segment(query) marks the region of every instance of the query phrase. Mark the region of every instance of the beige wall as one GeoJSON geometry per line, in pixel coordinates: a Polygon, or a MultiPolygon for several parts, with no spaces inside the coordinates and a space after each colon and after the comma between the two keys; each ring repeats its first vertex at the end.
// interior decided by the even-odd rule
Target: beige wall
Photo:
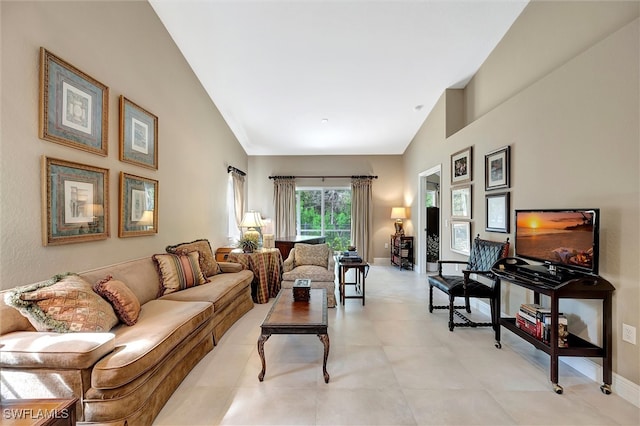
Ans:
{"type": "Polygon", "coordinates": [[[103,2],[2,2],[0,3],[1,17],[2,126],[0,132],[0,289],[48,278],[55,273],[81,270],[164,251],[165,245],[201,238],[209,238],[215,247],[226,243],[226,215],[225,200],[228,163],[246,171],[247,156],[233,135],[148,3],[107,1],[103,2]],[[38,58],[41,45],[108,86],[110,90],[109,109],[109,156],[103,157],[38,139],[38,58]],[[110,239],[95,242],[43,247],[41,240],[40,159],[42,155],[108,168],[110,172],[110,239]],[[118,97],[122,94],[159,117],[159,171],[154,171],[120,162],[118,158],[118,97]],[[159,180],[159,234],[152,236],[118,239],[118,180],[121,171],[159,180]]]}
{"type": "MultiPolygon", "coordinates": [[[[325,176],[377,175],[379,179],[373,180],[373,231],[371,253],[374,258],[389,258],[389,249],[385,247],[385,243],[389,243],[390,234],[394,232],[393,222],[390,218],[391,207],[405,205],[403,191],[402,156],[315,156],[311,157],[293,156],[249,156],[249,173],[247,178],[249,190],[247,208],[261,212],[264,217],[273,217],[274,212],[273,199],[273,181],[267,177],[274,175],[325,176]]],[[[297,179],[297,186],[350,186],[350,179],[326,179],[324,183],[319,179],[297,179]]]]}
{"type": "MultiPolygon", "coordinates": [[[[600,208],[602,216],[600,274],[615,285],[613,316],[613,371],[636,384],[640,383],[640,352],[637,346],[621,341],[622,322],[639,327],[640,226],[639,119],[639,59],[638,4],[606,2],[607,13],[601,13],[603,6],[577,2],[570,6],[553,2],[535,2],[530,5],[488,59],[466,90],[468,125],[449,138],[445,138],[445,95],[441,98],[404,155],[405,186],[408,193],[417,196],[417,174],[437,164],[443,164],[442,209],[443,220],[450,216],[450,154],[472,145],[474,152],[472,233],[491,239],[503,239],[506,235],[485,232],[484,154],[508,144],[512,148],[511,179],[511,209],[590,207],[600,208]],[[538,44],[529,42],[548,32],[558,36],[538,44]],[[567,45],[581,45],[580,49],[567,49],[567,45]],[[595,34],[585,34],[592,25],[595,34]],[[530,66],[533,70],[519,73],[530,66]],[[581,40],[572,40],[571,33],[581,40]],[[562,56],[555,51],[557,44],[562,56]]],[[[570,330],[592,341],[600,342],[599,303],[562,301],[561,309],[569,313],[570,330]]],[[[507,284],[503,290],[503,310],[513,313],[525,297],[521,289],[507,284]]],[[[444,258],[462,257],[449,251],[449,229],[444,227],[442,243],[444,258]]]]}

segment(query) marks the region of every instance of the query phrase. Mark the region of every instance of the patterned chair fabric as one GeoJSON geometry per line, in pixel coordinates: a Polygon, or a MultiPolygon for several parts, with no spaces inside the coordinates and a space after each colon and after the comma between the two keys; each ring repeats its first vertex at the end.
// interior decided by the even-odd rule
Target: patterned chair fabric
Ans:
{"type": "Polygon", "coordinates": [[[335,261],[333,254],[328,245],[324,244],[317,244],[313,245],[301,243],[297,243],[290,252],[288,258],[284,261],[281,288],[286,289],[292,288],[296,279],[311,279],[311,288],[323,288],[327,289],[327,306],[331,308],[336,306],[335,290],[335,261]]]}
{"type": "Polygon", "coordinates": [[[508,255],[510,244],[508,239],[504,242],[497,242],[480,239],[479,235],[474,239],[468,261],[454,261],[444,260],[438,261],[438,275],[429,276],[429,312],[432,313],[434,309],[449,309],[449,330],[453,331],[455,327],[468,327],[491,326],[496,333],[496,340],[499,326],[500,298],[500,292],[497,278],[490,272],[491,268],[496,261],[508,255]],[[464,309],[471,314],[469,298],[482,298],[490,300],[491,312],[491,322],[476,322],[472,321],[457,309],[464,309]],[[449,296],[449,305],[437,306],[433,305],[433,287],[442,291],[449,296]],[[461,275],[443,275],[442,268],[443,264],[462,264],[466,266],[461,275]],[[465,297],[465,305],[454,305],[455,297],[465,297]],[[460,318],[464,322],[454,322],[454,314],[460,318]]]}

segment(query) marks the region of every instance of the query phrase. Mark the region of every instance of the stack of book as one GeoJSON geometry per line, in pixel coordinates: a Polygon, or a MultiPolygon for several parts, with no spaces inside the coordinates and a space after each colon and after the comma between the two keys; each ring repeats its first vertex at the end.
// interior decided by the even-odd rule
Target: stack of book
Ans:
{"type": "MultiPolygon", "coordinates": [[[[548,344],[550,343],[551,312],[549,308],[544,308],[537,304],[522,304],[516,316],[516,326],[541,341],[548,344]]],[[[558,347],[568,347],[568,332],[567,327],[568,323],[565,315],[559,313],[558,318],[558,347]]]]}

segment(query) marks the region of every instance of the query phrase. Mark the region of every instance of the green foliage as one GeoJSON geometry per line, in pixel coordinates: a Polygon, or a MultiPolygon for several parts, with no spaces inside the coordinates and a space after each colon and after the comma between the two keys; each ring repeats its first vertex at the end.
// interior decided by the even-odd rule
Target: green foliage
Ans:
{"type": "Polygon", "coordinates": [[[323,235],[323,229],[328,245],[334,250],[345,250],[350,243],[351,213],[351,191],[347,189],[310,189],[306,190],[297,190],[300,215],[300,227],[302,235],[313,236],[323,235]],[[324,200],[324,215],[322,208],[324,200]]]}
{"type": "Polygon", "coordinates": [[[439,259],[439,238],[437,235],[431,234],[427,236],[427,262],[437,262],[439,259]]]}

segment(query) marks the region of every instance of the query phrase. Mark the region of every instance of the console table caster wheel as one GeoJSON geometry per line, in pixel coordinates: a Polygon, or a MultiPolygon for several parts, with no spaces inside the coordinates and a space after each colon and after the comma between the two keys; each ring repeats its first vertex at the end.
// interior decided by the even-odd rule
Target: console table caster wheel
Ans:
{"type": "Polygon", "coordinates": [[[601,392],[607,395],[610,395],[612,392],[611,388],[609,384],[604,384],[600,386],[600,390],[603,391],[601,392]]]}
{"type": "Polygon", "coordinates": [[[556,394],[562,394],[563,392],[563,387],[556,383],[553,384],[553,389],[556,394]]]}
{"type": "Polygon", "coordinates": [[[501,349],[502,347],[501,342],[496,342],[495,345],[496,348],[501,349]]]}

